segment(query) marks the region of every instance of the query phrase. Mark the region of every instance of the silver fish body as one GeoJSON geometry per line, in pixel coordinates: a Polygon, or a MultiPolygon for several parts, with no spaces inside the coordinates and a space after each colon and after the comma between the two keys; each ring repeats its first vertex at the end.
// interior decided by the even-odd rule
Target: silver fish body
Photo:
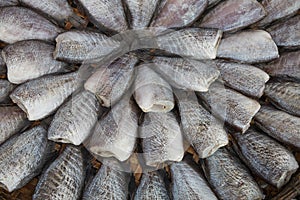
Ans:
{"type": "Polygon", "coordinates": [[[19,4],[19,1],[17,0],[0,0],[0,7],[9,6],[15,6],[19,4]]]}
{"type": "Polygon", "coordinates": [[[208,7],[212,7],[218,4],[221,0],[208,0],[208,7]]]}
{"type": "Polygon", "coordinates": [[[0,50],[0,75],[2,75],[6,74],[7,71],[4,60],[3,59],[1,54],[2,50],[0,50]]]}
{"type": "Polygon", "coordinates": [[[6,101],[9,97],[10,94],[16,86],[8,81],[4,79],[0,79],[0,102],[6,101]]]}

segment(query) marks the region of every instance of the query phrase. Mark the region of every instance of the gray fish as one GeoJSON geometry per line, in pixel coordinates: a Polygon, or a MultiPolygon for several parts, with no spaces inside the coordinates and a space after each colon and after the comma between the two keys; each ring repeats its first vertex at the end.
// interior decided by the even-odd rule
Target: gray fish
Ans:
{"type": "Polygon", "coordinates": [[[10,94],[16,86],[14,85],[8,81],[4,79],[0,79],[0,102],[6,101],[9,97],[10,94]]]}
{"type": "Polygon", "coordinates": [[[194,148],[198,154],[200,158],[205,158],[212,155],[216,151],[221,147],[228,144],[228,139],[227,134],[224,129],[222,124],[217,120],[206,110],[199,104],[196,95],[193,91],[189,92],[183,91],[176,91],[175,94],[177,98],[177,103],[179,108],[181,120],[181,124],[185,137],[194,148]]]}
{"type": "Polygon", "coordinates": [[[49,21],[43,17],[31,10],[23,7],[19,7],[13,6],[15,7],[4,7],[0,8],[0,40],[9,43],[13,43],[19,41],[32,39],[49,40],[53,40],[59,33],[63,31],[63,30],[57,27],[49,21]]]}
{"type": "Polygon", "coordinates": [[[19,4],[19,1],[17,0],[0,0],[0,7],[9,6],[15,6],[19,4]]]}
{"type": "Polygon", "coordinates": [[[146,165],[156,167],[166,162],[171,161],[181,161],[184,155],[184,148],[182,135],[180,126],[176,119],[175,114],[171,112],[165,113],[150,113],[145,114],[144,120],[140,128],[140,137],[143,138],[142,143],[143,150],[143,154],[145,161],[146,165]]]}
{"type": "Polygon", "coordinates": [[[33,197],[33,200],[54,199],[75,200],[75,199],[79,200],[83,189],[86,171],[86,165],[84,160],[84,156],[82,151],[82,147],[77,147],[69,145],[57,159],[45,170],[40,178],[35,190],[33,197]]]}
{"type": "Polygon", "coordinates": [[[252,30],[248,31],[243,31],[232,35],[226,38],[222,39],[218,48],[217,57],[231,59],[243,62],[250,63],[265,62],[279,57],[278,49],[275,43],[271,38],[270,34],[265,31],[261,30],[252,30]]]}
{"type": "Polygon", "coordinates": [[[119,101],[122,96],[131,86],[134,80],[135,72],[135,66],[138,60],[134,55],[126,54],[116,60],[108,66],[102,66],[88,79],[84,85],[85,89],[95,94],[98,99],[101,103],[101,105],[105,107],[109,107],[113,105],[119,101]]]}
{"type": "Polygon", "coordinates": [[[25,127],[28,123],[26,116],[26,115],[19,107],[15,106],[6,106],[4,107],[0,107],[0,144],[1,144],[13,135],[20,131],[23,127],[25,127]]]}
{"type": "Polygon", "coordinates": [[[79,145],[90,135],[91,131],[97,121],[98,117],[102,110],[95,96],[91,93],[87,91],[82,91],[69,100],[68,102],[61,106],[55,115],[52,121],[48,131],[48,139],[53,141],[67,143],[71,143],[75,145],[79,145]]]}
{"type": "Polygon", "coordinates": [[[235,155],[231,153],[225,148],[220,148],[216,153],[209,157],[204,160],[203,168],[207,179],[213,189],[216,193],[220,199],[243,200],[251,200],[255,199],[257,200],[264,199],[264,196],[261,191],[258,185],[255,181],[251,174],[248,170],[235,155]]]}
{"type": "Polygon", "coordinates": [[[222,31],[211,29],[188,28],[186,29],[177,31],[165,34],[157,37],[158,47],[162,50],[164,50],[173,54],[177,54],[184,57],[189,57],[195,59],[201,60],[206,59],[215,59],[217,54],[217,50],[222,36],[222,31]]]}
{"type": "Polygon", "coordinates": [[[47,140],[47,132],[42,126],[37,126],[19,135],[14,136],[8,140],[0,146],[0,182],[5,189],[11,192],[22,187],[27,184],[30,180],[36,176],[41,172],[43,167],[48,160],[54,152],[54,143],[47,140]]]}
{"type": "Polygon", "coordinates": [[[161,6],[159,13],[155,17],[150,26],[153,27],[158,27],[168,29],[168,28],[179,27],[188,26],[198,19],[199,17],[203,12],[207,6],[207,0],[165,0],[161,3],[160,7],[161,6]]]}
{"type": "Polygon", "coordinates": [[[56,61],[53,57],[54,46],[38,40],[28,40],[19,42],[9,45],[2,50],[2,56],[6,64],[7,68],[7,72],[8,80],[13,83],[18,84],[40,77],[44,75],[62,71],[68,64],[58,61],[56,61]]]}
{"type": "Polygon", "coordinates": [[[300,149],[300,118],[278,110],[268,106],[262,106],[258,113],[256,114],[254,118],[255,120],[255,124],[262,130],[270,136],[282,142],[296,147],[300,149]]]}
{"type": "Polygon", "coordinates": [[[260,3],[255,0],[228,0],[222,2],[215,7],[204,17],[199,26],[207,28],[216,28],[227,32],[231,32],[239,30],[252,24],[260,20],[265,17],[266,13],[263,7],[260,3]]]}
{"type": "Polygon", "coordinates": [[[162,76],[174,87],[180,89],[188,90],[192,90],[202,92],[208,91],[210,84],[214,82],[218,77],[221,73],[216,69],[215,65],[199,61],[189,59],[179,58],[160,57],[156,57],[151,61],[155,64],[153,69],[159,73],[162,76]]]}
{"type": "Polygon", "coordinates": [[[29,120],[36,120],[41,119],[49,115],[61,105],[65,100],[69,96],[76,90],[81,86],[77,71],[72,73],[61,75],[51,75],[30,81],[23,84],[17,87],[10,96],[14,103],[18,104],[19,107],[26,113],[29,120]]]}
{"type": "Polygon", "coordinates": [[[299,105],[300,99],[300,83],[292,82],[273,82],[267,84],[264,92],[266,97],[270,100],[272,104],[278,108],[283,110],[293,115],[300,116],[300,103],[299,105]]]}
{"type": "Polygon", "coordinates": [[[90,21],[96,26],[101,29],[105,28],[106,29],[119,32],[124,31],[128,28],[128,26],[126,20],[125,13],[123,9],[122,1],[120,0],[108,0],[110,1],[104,0],[77,0],[84,9],[89,18],[90,21]]]}
{"type": "Polygon", "coordinates": [[[208,6],[209,8],[214,6],[218,4],[221,0],[208,0],[208,6]]]}
{"type": "Polygon", "coordinates": [[[291,152],[283,146],[271,138],[251,128],[244,134],[235,133],[235,137],[237,141],[237,145],[235,145],[235,149],[242,159],[252,171],[269,183],[279,188],[288,182],[291,177],[297,170],[299,166],[295,158],[291,152]]]}
{"type": "Polygon", "coordinates": [[[0,50],[0,75],[2,75],[6,74],[7,70],[5,66],[5,63],[2,57],[1,52],[3,50],[0,50]]]}
{"type": "Polygon", "coordinates": [[[57,36],[56,41],[56,46],[55,50],[53,54],[55,59],[61,60],[73,63],[91,62],[93,59],[100,58],[110,53],[114,50],[119,47],[119,42],[113,40],[109,38],[104,34],[90,31],[78,31],[69,31],[61,34],[57,36]]]}
{"type": "Polygon", "coordinates": [[[153,171],[151,172],[147,172],[143,173],[140,184],[139,185],[134,197],[134,200],[148,200],[152,199],[163,200],[169,200],[170,198],[165,185],[164,181],[162,177],[158,172],[159,171],[153,171]]]}

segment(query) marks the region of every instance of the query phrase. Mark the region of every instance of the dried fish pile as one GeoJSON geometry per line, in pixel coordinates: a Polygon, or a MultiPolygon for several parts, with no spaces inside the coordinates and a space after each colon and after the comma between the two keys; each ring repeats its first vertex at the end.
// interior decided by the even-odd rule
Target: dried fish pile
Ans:
{"type": "Polygon", "coordinates": [[[300,126],[300,1],[256,0],[81,0],[72,1],[61,0],[0,0],[0,188],[0,199],[133,199],[208,199],[290,199],[299,198],[300,126]]]}

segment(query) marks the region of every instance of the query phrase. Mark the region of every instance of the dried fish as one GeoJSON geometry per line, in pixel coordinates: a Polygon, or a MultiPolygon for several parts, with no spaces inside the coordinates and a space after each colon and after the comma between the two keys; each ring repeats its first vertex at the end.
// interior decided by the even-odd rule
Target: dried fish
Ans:
{"type": "Polygon", "coordinates": [[[91,93],[87,91],[82,91],[71,99],[61,107],[59,109],[56,113],[53,119],[48,132],[48,139],[53,141],[67,143],[71,143],[77,145],[81,144],[90,134],[93,128],[96,123],[98,118],[98,114],[102,111],[100,106],[95,96],[91,93]]]}
{"type": "Polygon", "coordinates": [[[159,73],[162,76],[174,87],[180,89],[188,90],[192,90],[202,92],[208,91],[210,84],[214,82],[218,77],[220,73],[213,64],[203,62],[189,59],[179,58],[160,57],[156,57],[152,60],[154,64],[153,69],[159,73]]]}
{"type": "Polygon", "coordinates": [[[170,85],[162,78],[158,74],[152,70],[153,65],[142,64],[138,66],[137,72],[137,76],[135,80],[134,89],[134,96],[137,103],[141,109],[145,112],[168,112],[174,108],[174,99],[172,89],[170,85]]]}
{"type": "Polygon", "coordinates": [[[204,160],[203,168],[206,176],[211,186],[221,200],[222,199],[243,200],[264,199],[264,196],[261,191],[258,185],[255,181],[251,174],[248,170],[234,154],[229,152],[226,148],[221,148],[213,155],[209,157],[204,160]]]}
{"type": "Polygon", "coordinates": [[[6,69],[4,60],[3,59],[1,54],[2,50],[0,50],[0,75],[2,75],[6,74],[7,69],[6,69]]]}
{"type": "Polygon", "coordinates": [[[296,147],[300,149],[300,118],[294,116],[282,111],[280,111],[269,106],[262,106],[258,113],[255,116],[255,123],[259,128],[265,132],[270,136],[282,142],[296,147]]]}
{"type": "Polygon", "coordinates": [[[220,0],[208,0],[208,7],[212,7],[216,5],[220,2],[222,1],[220,0]]]}
{"type": "Polygon", "coordinates": [[[83,188],[86,171],[86,167],[82,150],[82,147],[77,147],[69,145],[63,152],[45,171],[40,178],[36,188],[33,196],[33,200],[54,199],[58,199],[71,200],[80,199],[83,188]]]}
{"type": "Polygon", "coordinates": [[[228,139],[227,134],[223,128],[223,124],[222,124],[217,120],[206,110],[199,104],[196,95],[193,91],[189,92],[185,91],[176,91],[175,94],[177,98],[177,103],[179,108],[181,120],[181,124],[185,137],[194,148],[198,154],[200,158],[205,158],[212,155],[216,151],[221,147],[228,144],[228,139]]]}
{"type": "Polygon", "coordinates": [[[63,31],[63,30],[57,27],[46,19],[38,14],[29,9],[22,7],[12,6],[14,7],[0,7],[0,40],[9,43],[13,43],[19,41],[32,39],[49,40],[53,40],[59,33],[63,31]]]}
{"type": "Polygon", "coordinates": [[[265,62],[279,57],[278,49],[275,43],[268,32],[261,30],[251,30],[249,31],[243,31],[232,35],[226,38],[222,39],[217,52],[217,57],[231,59],[249,63],[265,62]]]}
{"type": "Polygon", "coordinates": [[[14,136],[8,140],[0,146],[0,183],[10,192],[11,192],[24,186],[33,178],[41,172],[44,165],[52,156],[54,152],[54,143],[47,140],[47,132],[42,126],[37,126],[19,135],[14,136]]]}
{"type": "Polygon", "coordinates": [[[300,99],[300,83],[292,82],[271,82],[267,84],[264,92],[266,97],[270,100],[273,105],[280,109],[284,110],[289,113],[293,115],[300,116],[300,103],[299,105],[300,99]]]}
{"type": "Polygon", "coordinates": [[[11,83],[8,81],[4,79],[0,79],[0,102],[2,102],[8,99],[10,94],[16,86],[11,83]]]}
{"type": "Polygon", "coordinates": [[[283,146],[271,138],[263,134],[252,128],[242,135],[238,133],[234,135],[237,141],[236,150],[237,152],[243,160],[251,169],[254,172],[266,181],[271,184],[279,188],[286,184],[299,167],[297,162],[295,158],[291,152],[283,146]]]}
{"type": "Polygon", "coordinates": [[[0,7],[9,6],[15,6],[19,4],[18,0],[0,0],[0,7]]]}
{"type": "Polygon", "coordinates": [[[7,68],[7,74],[9,81],[13,83],[18,84],[40,77],[44,75],[62,71],[67,65],[66,63],[60,62],[53,59],[53,52],[55,47],[42,41],[34,40],[28,40],[19,42],[9,45],[2,50],[2,56],[6,64],[7,68]]]}
{"type": "Polygon", "coordinates": [[[265,17],[266,13],[263,7],[260,3],[255,0],[228,0],[222,2],[215,7],[204,17],[199,26],[207,28],[216,28],[227,32],[227,31],[231,32],[239,30],[252,24],[260,20],[265,17]]]}
{"type": "Polygon", "coordinates": [[[36,120],[41,119],[49,115],[61,105],[65,100],[69,96],[76,90],[81,86],[77,71],[72,73],[61,75],[51,75],[30,81],[23,84],[17,87],[10,96],[14,103],[18,104],[19,107],[26,113],[29,120],[36,120]]]}

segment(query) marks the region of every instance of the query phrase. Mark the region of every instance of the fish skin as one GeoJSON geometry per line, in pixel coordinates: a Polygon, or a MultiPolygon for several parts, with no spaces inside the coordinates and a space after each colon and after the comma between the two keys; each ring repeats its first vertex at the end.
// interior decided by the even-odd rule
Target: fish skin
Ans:
{"type": "Polygon", "coordinates": [[[278,188],[282,187],[282,186],[288,182],[292,175],[292,174],[296,172],[299,167],[297,162],[295,158],[291,152],[283,146],[271,138],[257,131],[252,128],[250,128],[244,135],[238,133],[234,135],[238,143],[235,145],[235,149],[241,158],[253,172],[259,176],[267,182],[278,188]]]}
{"type": "Polygon", "coordinates": [[[159,49],[164,50],[173,54],[177,54],[184,57],[187,57],[198,60],[211,59],[215,59],[217,54],[217,50],[222,36],[222,31],[214,29],[187,28],[187,29],[177,31],[158,36],[157,41],[159,49]]]}
{"type": "Polygon", "coordinates": [[[78,76],[78,72],[71,73],[60,75],[51,75],[47,76],[27,82],[19,86],[11,93],[10,98],[26,113],[29,120],[31,121],[41,119],[49,115],[59,107],[66,99],[69,96],[76,90],[81,86],[80,81],[78,76]]]}
{"type": "Polygon", "coordinates": [[[208,91],[209,86],[219,77],[220,73],[216,68],[215,65],[199,61],[181,58],[157,57],[156,57],[151,61],[155,64],[153,67],[154,70],[163,77],[174,87],[180,89],[188,90],[192,90],[202,92],[208,91]]]}
{"type": "Polygon", "coordinates": [[[2,51],[2,56],[6,64],[7,68],[7,75],[8,79],[11,83],[20,84],[29,80],[41,77],[41,76],[62,71],[69,64],[58,61],[56,61],[53,57],[54,46],[38,40],[29,40],[27,41],[22,41],[6,46],[2,51]]]}
{"type": "Polygon", "coordinates": [[[160,75],[153,71],[153,64],[142,64],[137,67],[137,75],[135,79],[134,88],[134,97],[137,103],[141,109],[145,112],[167,112],[171,111],[174,107],[175,101],[174,103],[173,91],[169,83],[164,80],[160,75]]]}
{"type": "Polygon", "coordinates": [[[222,1],[220,0],[208,0],[208,8],[212,7],[216,5],[220,2],[222,1]]]}
{"type": "Polygon", "coordinates": [[[140,127],[140,138],[143,138],[142,143],[143,151],[143,155],[146,165],[156,167],[166,162],[171,161],[181,161],[184,155],[184,150],[183,139],[179,123],[177,122],[175,114],[171,112],[165,113],[150,113],[145,113],[144,121],[140,127]]]}
{"type": "Polygon", "coordinates": [[[153,27],[157,27],[167,29],[169,28],[180,27],[188,26],[198,19],[199,17],[203,12],[207,6],[208,3],[207,0],[163,0],[163,1],[160,6],[161,7],[159,13],[154,18],[150,26],[153,27]]]}
{"type": "Polygon", "coordinates": [[[233,34],[230,36],[221,40],[217,53],[217,57],[235,60],[242,62],[249,63],[253,63],[264,62],[272,60],[279,57],[278,49],[275,43],[268,32],[261,30],[251,30],[249,31],[244,31],[237,33],[233,34]]]}
{"type": "Polygon", "coordinates": [[[19,4],[19,1],[17,0],[0,0],[0,7],[11,6],[15,6],[19,4]]]}
{"type": "Polygon", "coordinates": [[[134,81],[135,73],[135,66],[138,61],[136,56],[129,54],[127,54],[115,60],[113,63],[108,66],[102,66],[88,79],[84,85],[85,89],[95,94],[102,106],[106,107],[110,107],[117,103],[121,98],[124,93],[130,88],[134,81]]]}
{"type": "Polygon", "coordinates": [[[8,72],[7,71],[4,60],[3,59],[1,53],[2,55],[2,50],[0,50],[0,75],[4,75],[8,72]]]}
{"type": "Polygon", "coordinates": [[[260,127],[259,128],[270,136],[282,142],[300,149],[300,118],[294,116],[287,113],[273,108],[269,106],[262,106],[258,113],[254,116],[256,126],[260,127]]]}
{"type": "Polygon", "coordinates": [[[14,89],[16,86],[8,81],[4,79],[0,79],[0,102],[2,102],[8,99],[10,94],[14,89]]]}
{"type": "Polygon", "coordinates": [[[62,153],[42,174],[37,185],[33,196],[33,200],[54,199],[75,200],[75,199],[79,200],[83,189],[86,171],[86,166],[83,153],[82,151],[83,147],[77,147],[68,145],[62,153]]]}
{"type": "Polygon", "coordinates": [[[103,112],[100,105],[95,96],[91,93],[87,91],[82,91],[76,95],[63,105],[59,109],[56,113],[52,121],[48,131],[48,139],[53,141],[65,143],[70,143],[76,145],[80,145],[90,134],[93,128],[97,121],[99,113],[103,112]]]}
{"type": "Polygon", "coordinates": [[[58,34],[64,30],[59,28],[43,17],[28,8],[14,6],[12,7],[0,7],[0,40],[1,40],[7,43],[14,43],[18,41],[34,39],[44,40],[49,41],[53,41],[58,34]]]}
{"type": "Polygon", "coordinates": [[[243,200],[264,199],[264,196],[261,191],[258,185],[255,181],[251,174],[244,164],[232,153],[225,148],[221,148],[213,155],[205,159],[202,166],[206,177],[212,188],[221,200],[222,199],[243,200]]]}
{"type": "Polygon", "coordinates": [[[13,135],[20,131],[20,130],[28,124],[28,119],[27,121],[26,115],[19,107],[15,106],[6,106],[2,107],[1,105],[0,110],[0,144],[2,144],[4,142],[13,135]]]}
{"type": "Polygon", "coordinates": [[[250,25],[255,23],[265,17],[266,13],[263,7],[260,3],[255,0],[228,0],[220,3],[215,7],[206,15],[204,17],[199,26],[199,27],[210,28],[216,28],[221,30],[225,32],[234,32],[242,29],[250,25]]]}
{"type": "Polygon", "coordinates": [[[216,151],[221,147],[228,144],[228,139],[227,134],[224,129],[222,124],[216,119],[204,108],[199,104],[196,95],[193,91],[176,91],[175,94],[177,98],[177,106],[178,104],[181,120],[181,126],[185,137],[189,142],[193,146],[200,158],[205,158],[212,155],[216,151]]]}
{"type": "Polygon", "coordinates": [[[33,178],[41,172],[44,165],[49,159],[54,152],[54,143],[47,140],[47,132],[42,126],[37,126],[27,131],[13,137],[8,140],[0,146],[0,156],[1,160],[0,165],[0,183],[10,192],[11,192],[24,186],[33,178]]]}
{"type": "Polygon", "coordinates": [[[300,103],[299,105],[300,99],[300,83],[292,82],[275,82],[271,83],[271,82],[267,84],[264,92],[265,96],[269,99],[272,104],[278,108],[287,112],[293,115],[300,116],[300,103]]]}
{"type": "Polygon", "coordinates": [[[99,58],[106,55],[110,53],[114,50],[119,47],[120,43],[109,38],[104,34],[91,31],[81,31],[75,30],[73,31],[69,31],[61,34],[57,36],[56,41],[56,46],[55,50],[53,54],[55,59],[65,61],[72,63],[92,62],[93,59],[99,58]]]}

